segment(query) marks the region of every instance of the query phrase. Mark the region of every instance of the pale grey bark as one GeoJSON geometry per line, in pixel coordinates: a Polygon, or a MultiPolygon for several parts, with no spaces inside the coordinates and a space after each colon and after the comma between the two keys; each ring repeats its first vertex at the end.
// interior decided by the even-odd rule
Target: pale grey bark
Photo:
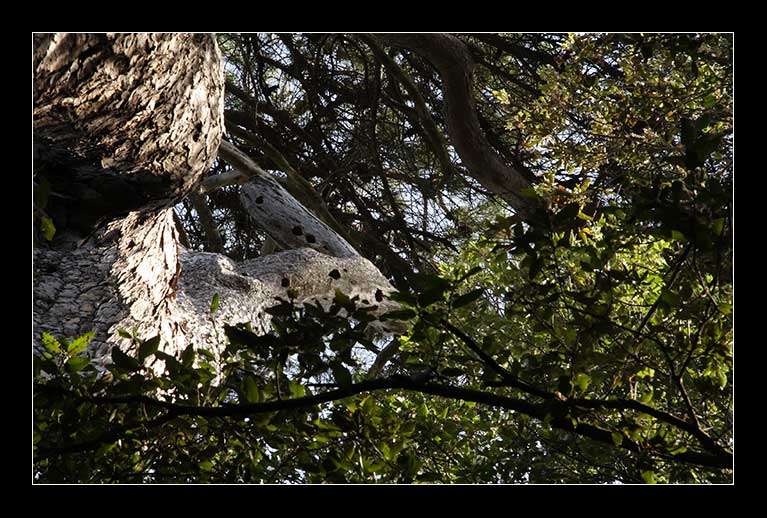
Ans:
{"type": "Polygon", "coordinates": [[[42,332],[70,338],[95,330],[89,351],[95,362],[104,364],[113,345],[128,349],[131,340],[119,337],[118,329],[134,330],[143,338],[160,335],[162,350],[176,355],[190,344],[219,353],[224,346],[223,325],[250,322],[255,330],[268,331],[271,317],[262,310],[276,303],[275,297],[286,299],[290,288],[298,303],[317,300],[327,308],[337,289],[359,298],[364,305],[378,305],[377,314],[398,308],[396,303],[380,298],[394,289],[375,267],[301,205],[274,180],[237,149],[224,142],[221,154],[253,178],[243,189],[243,199],[256,219],[284,249],[295,248],[239,264],[220,254],[194,252],[180,246],[172,205],[197,189],[216,156],[223,127],[223,82],[220,59],[214,38],[208,35],[106,35],[40,35],[35,37],[35,175],[49,182],[62,198],[72,203],[45,208],[55,214],[58,231],[53,241],[36,244],[33,257],[33,344],[39,347],[42,332]],[[210,304],[215,294],[220,298],[219,310],[211,315],[210,304]],[[84,205],[89,217],[78,218],[84,205]]]}
{"type": "MultiPolygon", "coordinates": [[[[386,296],[394,290],[373,264],[359,255],[337,258],[306,248],[285,251],[238,264],[221,254],[189,251],[178,246],[172,208],[148,215],[136,212],[112,224],[74,250],[35,249],[34,323],[36,344],[43,331],[59,336],[74,337],[95,329],[96,333],[89,352],[96,362],[103,363],[114,344],[127,349],[131,341],[118,336],[118,329],[135,330],[144,339],[159,335],[164,352],[179,354],[188,344],[219,354],[225,345],[223,325],[249,322],[257,332],[268,332],[270,317],[262,310],[277,303],[276,296],[287,301],[290,288],[297,304],[316,301],[328,308],[337,288],[350,296],[359,296],[360,306],[378,306],[377,315],[400,307],[388,299],[377,301],[377,291],[386,296]],[[219,294],[219,310],[211,314],[210,307],[214,294],[219,294]]],[[[402,323],[376,322],[373,326],[383,333],[402,332],[402,323]]]]}
{"type": "Polygon", "coordinates": [[[349,257],[359,254],[348,242],[310,212],[273,178],[233,145],[223,140],[219,152],[224,159],[239,171],[250,177],[250,181],[241,188],[241,202],[254,220],[283,249],[307,247],[335,257],[349,257]]]}
{"type": "Polygon", "coordinates": [[[215,190],[228,185],[243,184],[249,180],[248,176],[236,170],[232,170],[205,178],[200,187],[200,193],[205,194],[209,193],[215,190]]]}

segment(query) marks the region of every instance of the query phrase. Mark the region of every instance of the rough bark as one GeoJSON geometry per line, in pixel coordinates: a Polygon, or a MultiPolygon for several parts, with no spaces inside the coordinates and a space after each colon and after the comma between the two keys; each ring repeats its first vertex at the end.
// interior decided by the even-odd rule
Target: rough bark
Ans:
{"type": "MultiPolygon", "coordinates": [[[[224,346],[223,325],[250,321],[255,329],[268,330],[270,317],[262,311],[292,289],[298,293],[297,302],[316,299],[328,306],[337,288],[375,305],[377,291],[390,292],[393,288],[374,266],[306,210],[276,182],[236,149],[224,146],[254,178],[244,189],[244,197],[252,201],[256,218],[287,251],[238,264],[220,254],[194,252],[180,246],[172,205],[196,190],[216,157],[223,128],[223,79],[219,53],[214,38],[208,35],[106,35],[40,35],[35,37],[35,95],[34,128],[36,181],[49,181],[58,201],[44,208],[56,216],[57,234],[51,242],[37,243],[34,252],[33,344],[39,347],[42,332],[71,338],[92,330],[96,332],[88,352],[98,364],[108,361],[112,346],[128,347],[131,341],[119,337],[118,329],[134,330],[143,338],[160,335],[163,351],[176,355],[190,344],[217,352],[224,346]],[[219,310],[211,315],[210,305],[214,295],[219,294],[219,310]]],[[[395,302],[379,302],[379,313],[398,307],[395,302]]]]}
{"type": "Polygon", "coordinates": [[[523,217],[529,220],[535,219],[537,210],[543,207],[541,202],[531,191],[531,179],[523,172],[505,163],[488,142],[479,122],[473,96],[473,62],[467,46],[456,36],[448,34],[376,34],[375,38],[385,44],[405,47],[419,54],[432,63],[442,78],[449,134],[451,142],[473,177],[489,190],[505,200],[523,217]]]}
{"type": "Polygon", "coordinates": [[[220,55],[214,38],[210,35],[45,34],[34,36],[34,146],[36,167],[51,184],[54,192],[63,192],[71,202],[52,207],[57,225],[87,231],[95,223],[135,210],[148,211],[171,206],[192,190],[215,158],[223,129],[223,75],[220,55]]]}

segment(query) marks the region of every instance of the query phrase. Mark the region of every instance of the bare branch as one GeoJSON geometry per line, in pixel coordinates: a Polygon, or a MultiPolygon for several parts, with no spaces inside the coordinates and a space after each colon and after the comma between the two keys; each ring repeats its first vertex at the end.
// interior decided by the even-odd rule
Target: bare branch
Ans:
{"type": "Polygon", "coordinates": [[[346,257],[358,255],[357,251],[344,239],[309,211],[272,177],[232,144],[222,141],[219,151],[220,156],[236,169],[250,177],[251,181],[242,187],[241,198],[243,205],[257,224],[261,226],[284,250],[306,247],[312,248],[322,253],[336,257],[346,257]]]}

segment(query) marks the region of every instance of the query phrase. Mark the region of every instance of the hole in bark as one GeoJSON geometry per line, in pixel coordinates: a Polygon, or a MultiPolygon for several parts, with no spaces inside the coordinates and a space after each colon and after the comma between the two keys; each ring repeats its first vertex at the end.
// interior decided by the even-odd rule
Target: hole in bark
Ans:
{"type": "Polygon", "coordinates": [[[303,234],[302,228],[299,226],[295,226],[294,228],[293,226],[292,232],[294,235],[299,236],[303,234]]]}
{"type": "Polygon", "coordinates": [[[258,205],[259,204],[263,203],[263,196],[258,196],[255,201],[258,205]]]}
{"type": "Polygon", "coordinates": [[[335,269],[331,271],[330,270],[329,275],[330,277],[336,280],[340,279],[341,275],[337,269],[335,269]]]}
{"type": "Polygon", "coordinates": [[[381,302],[383,299],[383,292],[379,289],[377,289],[375,293],[375,298],[377,302],[381,302]]]}
{"type": "Polygon", "coordinates": [[[287,278],[283,278],[281,281],[281,286],[284,287],[289,287],[290,283],[290,280],[287,278]]]}
{"type": "Polygon", "coordinates": [[[316,239],[314,235],[310,234],[306,234],[306,241],[309,243],[316,243],[316,239]]]}

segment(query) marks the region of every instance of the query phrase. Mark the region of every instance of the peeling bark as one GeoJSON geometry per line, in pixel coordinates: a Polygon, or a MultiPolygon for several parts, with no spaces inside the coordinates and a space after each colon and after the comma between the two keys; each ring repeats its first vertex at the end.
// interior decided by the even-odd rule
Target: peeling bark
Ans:
{"type": "Polygon", "coordinates": [[[451,142],[473,177],[489,190],[504,199],[525,219],[535,219],[537,210],[543,208],[541,201],[528,189],[532,186],[531,179],[524,172],[506,164],[490,145],[480,126],[473,97],[473,63],[468,48],[458,37],[448,34],[403,34],[375,34],[375,38],[385,44],[405,47],[419,54],[433,64],[442,78],[444,95],[446,101],[448,129],[451,142]]]}

